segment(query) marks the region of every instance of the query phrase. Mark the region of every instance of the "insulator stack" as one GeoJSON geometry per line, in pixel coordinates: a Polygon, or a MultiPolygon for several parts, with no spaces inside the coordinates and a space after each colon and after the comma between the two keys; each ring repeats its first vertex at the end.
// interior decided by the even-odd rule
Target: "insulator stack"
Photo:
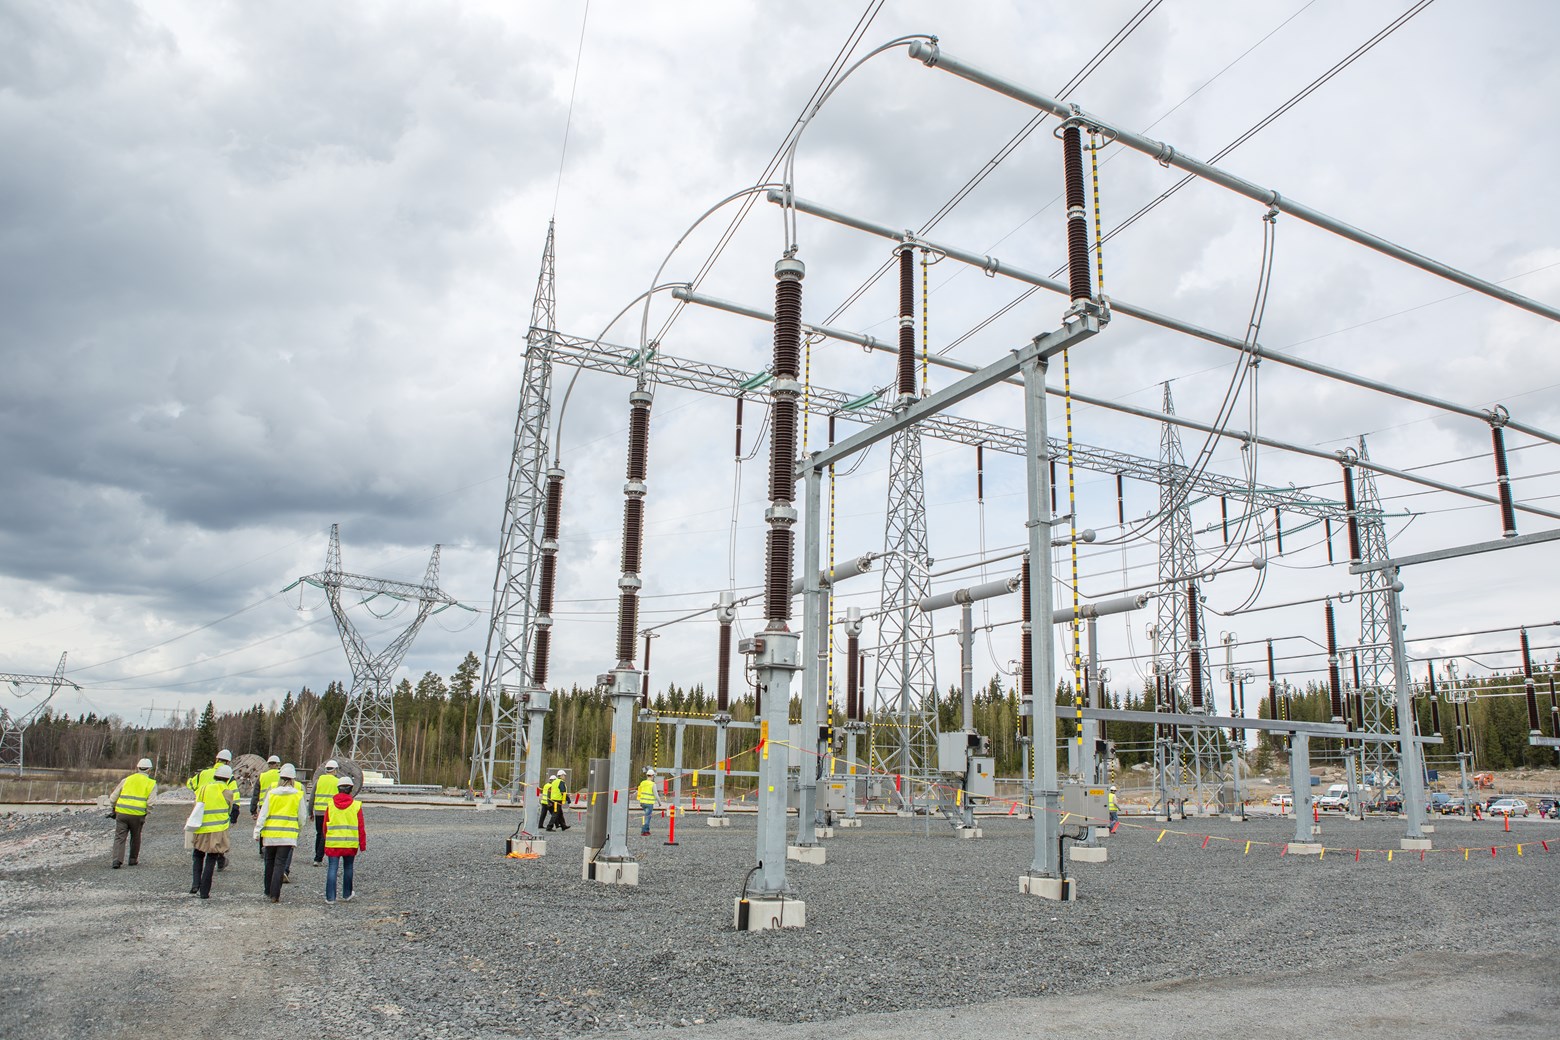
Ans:
{"type": "Polygon", "coordinates": [[[1203,683],[1199,625],[1198,596],[1195,582],[1189,582],[1187,588],[1190,687],[1191,705],[1195,711],[1203,707],[1203,683]]]}
{"type": "Polygon", "coordinates": [[[650,407],[653,397],[648,391],[637,389],[630,394],[630,413],[621,558],[620,599],[616,650],[619,668],[632,668],[635,656],[634,642],[638,627],[638,593],[641,585],[644,503],[646,488],[650,407]]]}
{"type": "Polygon", "coordinates": [[[1439,697],[1436,688],[1433,669],[1433,665],[1429,667],[1428,697],[1430,705],[1432,731],[1434,736],[1441,736],[1441,727],[1439,707],[1439,697]]]}
{"type": "Polygon", "coordinates": [[[1220,500],[1221,512],[1221,523],[1223,542],[1227,546],[1229,542],[1229,536],[1228,525],[1229,521],[1228,512],[1228,502],[1227,497],[1221,496],[1220,500]]]}
{"type": "Polygon", "coordinates": [[[1276,555],[1283,556],[1283,534],[1281,520],[1281,512],[1275,507],[1274,514],[1275,525],[1276,555]]]}
{"type": "Polygon", "coordinates": [[[643,636],[643,672],[640,702],[641,708],[649,708],[651,684],[650,679],[650,665],[652,633],[646,631],[643,636]]]}
{"type": "Polygon", "coordinates": [[[740,460],[743,456],[743,444],[742,440],[744,399],[739,396],[736,401],[735,439],[734,458],[740,460]]]}
{"type": "MultiPolygon", "coordinates": [[[[1027,554],[1023,557],[1020,585],[1021,619],[1020,680],[1020,692],[1021,704],[1028,705],[1032,714],[1034,707],[1034,696],[1031,651],[1032,614],[1030,600],[1030,562],[1027,554]]],[[[1020,734],[1027,736],[1029,732],[1030,715],[1020,714],[1020,734]]]]}
{"type": "Polygon", "coordinates": [[[862,721],[864,714],[860,709],[860,671],[859,636],[851,633],[847,636],[846,689],[846,714],[849,721],[862,721]]]}
{"type": "Polygon", "coordinates": [[[1332,529],[1330,519],[1324,517],[1324,535],[1328,559],[1329,564],[1334,562],[1334,552],[1332,540],[1332,529]]]}
{"type": "Polygon", "coordinates": [[[775,264],[776,292],[771,401],[770,507],[766,514],[767,523],[765,607],[770,630],[785,631],[791,616],[790,584],[794,561],[794,524],[797,516],[792,504],[794,494],[799,384],[802,284],[806,269],[800,261],[787,257],[775,264]]]}
{"type": "MultiPolygon", "coordinates": [[[[1353,704],[1354,720],[1352,728],[1363,731],[1366,727],[1364,708],[1363,692],[1356,687],[1353,697],[1353,704]]],[[[1357,740],[1352,742],[1355,747],[1363,746],[1363,741],[1357,740]]]]}
{"type": "Polygon", "coordinates": [[[730,680],[732,627],[730,622],[722,622],[720,626],[718,660],[717,695],[717,711],[728,712],[730,705],[730,680]]]}
{"type": "Polygon", "coordinates": [[[1530,736],[1541,736],[1541,726],[1528,635],[1525,627],[1519,630],[1525,686],[1525,693],[1529,720],[1530,736]]]}
{"type": "Polygon", "coordinates": [[[917,393],[914,315],[914,289],[913,246],[904,243],[899,250],[899,318],[897,364],[897,391],[900,396],[913,396],[917,393]]]}
{"type": "Polygon", "coordinates": [[[978,444],[976,446],[977,481],[977,502],[982,504],[984,499],[983,482],[984,473],[983,470],[983,446],[978,444]]]}
{"type": "Polygon", "coordinates": [[[1092,297],[1088,236],[1086,216],[1080,129],[1076,124],[1065,128],[1063,132],[1069,277],[1070,298],[1075,302],[1092,297]]]}
{"type": "Polygon", "coordinates": [[[555,600],[558,542],[561,523],[561,504],[564,470],[551,468],[547,474],[538,601],[535,621],[536,635],[533,651],[532,681],[535,687],[545,690],[547,686],[550,654],[550,631],[555,600]]]}
{"type": "Polygon", "coordinates": [[[1551,737],[1560,738],[1560,700],[1557,696],[1555,679],[1551,677],[1549,681],[1549,701],[1551,720],[1551,737]]]}
{"type": "Polygon", "coordinates": [[[1497,491],[1499,498],[1503,529],[1503,537],[1511,538],[1517,535],[1514,505],[1511,490],[1507,456],[1504,441],[1504,425],[1492,422],[1491,429],[1497,476],[1497,491]]]}
{"type": "Polygon", "coordinates": [[[1454,699],[1452,703],[1454,717],[1453,722],[1457,755],[1461,758],[1466,752],[1464,739],[1463,712],[1464,704],[1454,699]]]}
{"type": "Polygon", "coordinates": [[[1058,512],[1058,497],[1056,465],[1056,460],[1053,456],[1049,461],[1050,506],[1053,516],[1058,512]]]}
{"type": "Polygon", "coordinates": [[[1331,705],[1331,722],[1340,724],[1343,720],[1343,708],[1336,635],[1335,616],[1332,601],[1328,600],[1324,605],[1326,636],[1326,644],[1331,705]]]}
{"type": "Polygon", "coordinates": [[[1361,561],[1360,536],[1354,485],[1353,466],[1344,465],[1343,470],[1343,485],[1345,506],[1347,515],[1348,537],[1350,561],[1356,563],[1361,561]]]}
{"type": "Polygon", "coordinates": [[[1125,526],[1124,505],[1124,481],[1122,473],[1116,473],[1116,488],[1118,503],[1118,521],[1121,525],[1125,526]]]}
{"type": "Polygon", "coordinates": [[[1278,709],[1278,686],[1276,676],[1274,650],[1272,640],[1268,639],[1266,643],[1269,678],[1269,718],[1275,720],[1279,718],[1278,709]]]}

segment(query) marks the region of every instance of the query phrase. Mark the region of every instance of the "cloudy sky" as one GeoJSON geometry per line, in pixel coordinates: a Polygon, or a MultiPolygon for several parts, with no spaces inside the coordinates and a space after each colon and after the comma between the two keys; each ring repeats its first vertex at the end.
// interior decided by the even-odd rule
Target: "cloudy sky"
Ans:
{"type": "MultiPolygon", "coordinates": [[[[329,525],[340,523],[347,571],[416,582],[440,542],[443,588],[471,607],[429,620],[402,674],[451,673],[467,650],[484,650],[525,337],[548,219],[557,216],[557,308],[563,332],[637,345],[639,314],[609,324],[650,282],[693,279],[735,211],[725,208],[672,248],[708,207],[757,181],[870,4],[856,2],[591,4],[498,3],[252,4],[17,0],[0,10],[0,670],[50,672],[63,651],[82,690],[59,703],[144,721],[152,709],[244,706],[351,676],[320,592],[281,589],[324,565],[329,525]]],[[[1560,12],[1543,0],[1476,5],[1440,0],[1221,161],[1231,172],[1530,297],[1560,305],[1560,213],[1550,200],[1560,12]]],[[[1044,93],[1058,92],[1144,7],[1150,13],[1069,97],[1091,112],[1205,158],[1228,145],[1413,5],[1394,1],[884,4],[854,54],[914,32],[938,36],[945,51],[1044,93]]],[[[1284,216],[1277,223],[1263,345],[1481,408],[1501,402],[1526,423],[1560,430],[1560,329],[1284,216]]],[[[921,228],[1033,115],[1018,103],[908,59],[902,45],[869,60],[838,89],[802,135],[794,173],[798,195],[895,228],[921,228]]],[[[760,580],[765,455],[736,464],[731,400],[663,388],[654,401],[643,622],[663,622],[760,580]]],[[[562,431],[566,490],[554,683],[586,682],[611,665],[628,384],[587,372],[575,388],[562,431]]],[[[1107,292],[1235,337],[1246,329],[1263,252],[1263,207],[1201,182],[1183,190],[1105,246],[1107,292]]],[[[1331,452],[1366,434],[1374,459],[1486,490],[1493,477],[1487,425],[1267,364],[1237,404],[1234,425],[1331,452]]],[[[1405,573],[1415,655],[1469,654],[1464,672],[1511,664],[1514,636],[1454,634],[1552,621],[1556,548],[1540,546],[1405,573]]],[[[1045,122],[928,232],[930,238],[1048,274],[1065,260],[1060,147],[1045,122]]],[[[1120,318],[1072,359],[1078,391],[1152,408],[1170,379],[1180,413],[1211,419],[1234,373],[1233,352],[1120,318]]],[[[988,453],[983,508],[970,447],[925,442],[931,548],[941,569],[1023,541],[1020,460],[988,453]]],[[[897,293],[885,280],[844,305],[889,255],[887,242],[801,217],[807,318],[892,339],[897,293]]],[[[1496,509],[1384,479],[1394,554],[1498,537],[1496,509]]],[[[707,293],[767,308],[785,233],[776,207],[759,203],[702,282],[707,293]]],[[[929,341],[942,351],[1012,301],[1024,287],[944,260],[930,267],[929,341]]],[[[690,307],[665,332],[664,352],[756,372],[767,364],[769,329],[751,320],[690,307]]],[[[1289,532],[1256,602],[1273,604],[1356,587],[1313,530],[1289,532]]],[[[887,449],[876,450],[838,487],[839,555],[882,549],[887,449]]],[[[1282,638],[1292,679],[1317,678],[1321,609],[1314,606],[1208,620],[1215,634],[1282,638]]],[[[1107,231],[1180,178],[1142,155],[1105,148],[1099,176],[1107,231]]],[[[1039,293],[953,347],[952,357],[983,363],[1059,323],[1059,298],[1039,293]]],[[[653,654],[654,682],[713,682],[714,626],[703,620],[666,629],[653,654]]],[[[890,382],[893,359],[825,342],[813,351],[813,382],[856,395],[890,382]]],[[[1083,590],[1102,596],[1151,577],[1156,551],[1142,539],[1083,554],[1083,590]]],[[[1510,436],[1519,499],[1560,508],[1560,448],[1510,436]]],[[[1151,458],[1160,450],[1156,424],[1079,406],[1077,439],[1151,458]]],[[[1264,449],[1256,463],[1260,482],[1338,496],[1337,466],[1264,449]]],[[[978,683],[1018,656],[1012,599],[980,613],[995,626],[975,658],[978,683]]],[[[1113,478],[1079,471],[1080,523],[1118,536],[1113,478]]],[[[1101,625],[1106,657],[1145,654],[1147,615],[1101,625]]],[[[1228,575],[1206,586],[1211,610],[1233,610],[1255,591],[1250,575],[1228,575]]],[[[960,413],[1016,426],[1019,394],[1000,388],[960,413]]],[[[354,620],[375,646],[407,619],[354,607],[354,620]]],[[[1154,488],[1128,482],[1129,519],[1153,510],[1154,488]]],[[[1209,468],[1239,476],[1239,446],[1222,441],[1209,468]]],[[[958,681],[952,641],[939,638],[939,683],[958,681]]],[[[863,577],[841,602],[871,608],[879,590],[863,577]]],[[[652,334],[674,313],[664,293],[649,305],[652,334]]],[[[1140,674],[1141,660],[1111,666],[1117,689],[1140,674]]],[[[1193,507],[1199,531],[1218,518],[1217,501],[1193,507]]],[[[1217,531],[1198,534],[1208,560],[1225,548],[1217,531]]],[[[1343,607],[1341,639],[1357,640],[1357,614],[1343,607]]],[[[763,414],[755,402],[745,434],[750,451],[763,414]]],[[[1554,627],[1534,629],[1537,647],[1560,642],[1554,627]]],[[[1523,515],[1524,533],[1555,522],[1523,515]]]]}

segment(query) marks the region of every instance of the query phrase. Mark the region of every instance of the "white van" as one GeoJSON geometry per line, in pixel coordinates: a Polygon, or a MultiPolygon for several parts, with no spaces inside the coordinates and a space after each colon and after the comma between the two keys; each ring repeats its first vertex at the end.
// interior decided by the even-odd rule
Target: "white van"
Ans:
{"type": "Polygon", "coordinates": [[[1326,792],[1314,799],[1319,810],[1324,811],[1332,810],[1337,811],[1345,811],[1348,807],[1348,786],[1344,783],[1335,783],[1328,788],[1326,792]]]}

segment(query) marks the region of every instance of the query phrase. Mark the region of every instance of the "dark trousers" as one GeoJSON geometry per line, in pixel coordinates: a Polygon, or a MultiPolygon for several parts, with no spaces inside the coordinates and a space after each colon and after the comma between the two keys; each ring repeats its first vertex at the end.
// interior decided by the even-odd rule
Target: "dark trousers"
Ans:
{"type": "Polygon", "coordinates": [[[325,817],[322,813],[314,816],[315,840],[313,862],[319,864],[324,859],[325,839],[324,829],[325,817]]]}
{"type": "Polygon", "coordinates": [[[558,800],[550,803],[553,815],[553,824],[556,829],[565,830],[569,829],[566,819],[564,808],[566,803],[562,800],[558,800]]]}
{"type": "Polygon", "coordinates": [[[216,853],[208,854],[195,849],[192,853],[192,890],[197,890],[201,898],[209,898],[214,872],[220,857],[216,853]]]}
{"type": "Polygon", "coordinates": [[[264,847],[264,891],[272,900],[279,900],[284,879],[290,872],[291,861],[294,851],[294,846],[283,846],[273,845],[264,847]]]}
{"type": "Polygon", "coordinates": [[[121,813],[116,813],[115,835],[112,853],[112,863],[117,864],[123,862],[127,836],[129,840],[129,862],[132,866],[137,864],[140,852],[142,832],[146,815],[128,815],[121,813]]]}

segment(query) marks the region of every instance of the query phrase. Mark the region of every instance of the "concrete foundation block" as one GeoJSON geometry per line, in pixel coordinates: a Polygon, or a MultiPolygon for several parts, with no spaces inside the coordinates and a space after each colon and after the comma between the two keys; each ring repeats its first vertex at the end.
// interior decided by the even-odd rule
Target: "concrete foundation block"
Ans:
{"type": "Polygon", "coordinates": [[[1234,814],[1227,817],[1228,822],[1235,823],[1242,823],[1247,822],[1248,817],[1241,814],[1234,814]]]}
{"type": "Polygon", "coordinates": [[[730,818],[725,816],[711,816],[706,818],[705,822],[707,827],[721,828],[730,826],[730,818]]]}
{"type": "Polygon", "coordinates": [[[746,900],[737,899],[734,906],[733,927],[740,931],[761,931],[780,928],[801,928],[806,926],[805,901],[790,899],[755,898],[746,900]]]}
{"type": "Polygon", "coordinates": [[[837,821],[836,826],[843,829],[848,828],[859,828],[863,825],[860,817],[846,817],[837,821]]]}
{"type": "Polygon", "coordinates": [[[546,856],[548,842],[544,839],[533,839],[509,838],[507,842],[507,853],[512,854],[546,856]]]}
{"type": "Polygon", "coordinates": [[[498,807],[496,803],[489,801],[479,800],[474,803],[475,810],[480,812],[489,811],[496,811],[498,807]]]}
{"type": "Polygon", "coordinates": [[[594,863],[588,863],[586,867],[587,879],[603,884],[627,886],[637,886],[639,875],[639,862],[631,860],[603,860],[598,858],[594,863]]]}
{"type": "Polygon", "coordinates": [[[1427,824],[1423,824],[1420,828],[1421,832],[1425,834],[1434,834],[1436,829],[1435,825],[1427,824]]]}
{"type": "Polygon", "coordinates": [[[1407,851],[1427,851],[1431,849],[1433,844],[1431,840],[1426,838],[1417,839],[1411,838],[1404,838],[1400,840],[1400,849],[1407,851]]]}
{"type": "Polygon", "coordinates": [[[1286,845],[1286,855],[1321,855],[1323,847],[1320,843],[1311,843],[1291,842],[1286,845]]]}
{"type": "Polygon", "coordinates": [[[1361,821],[1363,817],[1357,814],[1345,813],[1345,819],[1350,821],[1357,822],[1361,821]]]}
{"type": "Polygon", "coordinates": [[[913,817],[917,814],[910,810],[899,809],[901,810],[896,810],[895,815],[899,817],[913,817]]]}
{"type": "Polygon", "coordinates": [[[1054,901],[1072,901],[1076,899],[1076,884],[1073,878],[1064,880],[1059,878],[1039,877],[1026,874],[1019,877],[1021,895],[1023,894],[1054,901]]]}
{"type": "Polygon", "coordinates": [[[819,839],[828,839],[834,837],[834,827],[819,827],[815,829],[815,837],[819,839]]]}
{"type": "Polygon", "coordinates": [[[787,847],[786,860],[812,864],[824,864],[826,860],[826,851],[823,847],[814,845],[806,846],[797,846],[793,845],[787,847]]]}
{"type": "Polygon", "coordinates": [[[966,827],[960,826],[956,831],[957,837],[961,839],[977,839],[983,837],[983,832],[981,828],[977,826],[971,827],[966,827]]]}
{"type": "Polygon", "coordinates": [[[1108,850],[1103,847],[1094,847],[1073,845],[1069,851],[1069,857],[1072,862],[1105,863],[1108,858],[1108,850]]]}

